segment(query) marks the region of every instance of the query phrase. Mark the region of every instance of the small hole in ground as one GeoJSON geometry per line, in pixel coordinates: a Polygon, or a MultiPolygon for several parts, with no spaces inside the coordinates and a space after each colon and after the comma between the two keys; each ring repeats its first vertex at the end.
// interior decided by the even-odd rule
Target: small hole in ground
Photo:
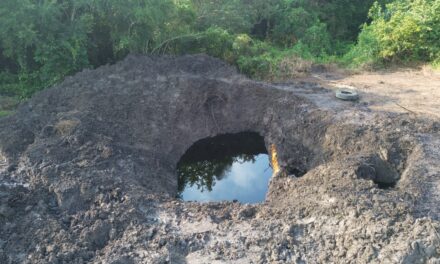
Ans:
{"type": "Polygon", "coordinates": [[[373,181],[376,185],[377,183],[378,188],[381,189],[388,190],[394,188],[396,186],[396,182],[387,183],[381,182],[373,181]]]}
{"type": "Polygon", "coordinates": [[[400,178],[400,176],[396,170],[386,161],[382,160],[381,158],[375,155],[369,157],[362,163],[358,167],[356,171],[356,175],[360,178],[372,180],[376,184],[379,189],[389,190],[395,187],[400,178]]]}
{"type": "Polygon", "coordinates": [[[286,169],[287,173],[287,175],[292,176],[298,177],[298,178],[303,176],[308,172],[304,169],[298,168],[297,167],[291,168],[290,167],[286,169]]]}
{"type": "Polygon", "coordinates": [[[203,202],[212,201],[238,201],[244,203],[256,203],[264,201],[268,187],[269,181],[273,173],[265,145],[264,138],[257,133],[249,132],[221,135],[211,138],[202,139],[191,146],[182,157],[177,165],[178,181],[178,196],[186,201],[199,201],[203,202]]]}

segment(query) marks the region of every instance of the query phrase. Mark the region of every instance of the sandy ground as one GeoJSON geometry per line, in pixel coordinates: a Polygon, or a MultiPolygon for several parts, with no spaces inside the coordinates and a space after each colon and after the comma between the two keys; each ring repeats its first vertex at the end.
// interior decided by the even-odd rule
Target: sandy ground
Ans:
{"type": "Polygon", "coordinates": [[[331,89],[335,89],[346,86],[354,87],[361,94],[361,101],[368,105],[370,109],[378,111],[384,111],[401,113],[406,112],[416,115],[428,115],[436,118],[440,118],[440,72],[427,67],[421,67],[417,69],[399,69],[383,71],[369,72],[364,72],[353,74],[349,74],[340,70],[331,70],[327,72],[313,74],[309,79],[319,82],[323,86],[331,89]]]}

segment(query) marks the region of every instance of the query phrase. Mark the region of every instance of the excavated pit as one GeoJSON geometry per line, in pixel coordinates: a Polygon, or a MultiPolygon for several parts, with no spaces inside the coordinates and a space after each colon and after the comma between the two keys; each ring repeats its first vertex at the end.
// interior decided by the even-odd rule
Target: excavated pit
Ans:
{"type": "Polygon", "coordinates": [[[212,201],[238,201],[244,203],[258,203],[264,201],[265,197],[273,170],[265,143],[264,138],[257,133],[249,132],[240,132],[242,133],[218,135],[214,137],[200,140],[193,144],[185,153],[179,161],[177,165],[178,181],[178,196],[184,200],[189,201],[195,200],[203,202],[212,201]]]}
{"type": "Polygon", "coordinates": [[[313,83],[275,85],[249,80],[221,61],[202,55],[173,58],[130,56],[120,63],[82,72],[58,85],[39,93],[20,107],[15,115],[0,119],[0,263],[215,263],[341,263],[356,259],[361,263],[435,263],[439,258],[440,174],[440,142],[436,121],[407,115],[372,111],[362,104],[334,101],[334,94],[313,83]],[[221,135],[235,134],[250,131],[264,138],[265,151],[269,152],[274,173],[264,203],[251,205],[229,202],[205,203],[183,202],[177,198],[179,187],[176,165],[195,142],[221,135]],[[323,99],[334,103],[322,107],[323,99]],[[386,190],[380,188],[388,184],[395,186],[386,190]]]}

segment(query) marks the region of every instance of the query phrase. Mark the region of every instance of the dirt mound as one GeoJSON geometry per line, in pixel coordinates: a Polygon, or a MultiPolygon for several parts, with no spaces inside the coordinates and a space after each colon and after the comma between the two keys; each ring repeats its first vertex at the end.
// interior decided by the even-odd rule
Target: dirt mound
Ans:
{"type": "Polygon", "coordinates": [[[248,80],[221,61],[203,55],[174,58],[168,57],[155,58],[130,56],[118,64],[80,73],[67,79],[61,84],[38,94],[18,109],[16,114],[0,119],[0,263],[299,263],[364,262],[379,263],[438,263],[440,259],[439,219],[440,215],[440,148],[439,123],[429,119],[413,118],[409,115],[372,111],[360,103],[351,103],[345,111],[338,101],[334,107],[320,107],[317,101],[325,97],[329,100],[332,93],[316,84],[304,83],[285,85],[273,85],[248,80]],[[174,198],[177,192],[176,164],[193,142],[223,133],[256,132],[263,136],[267,149],[276,149],[281,172],[273,177],[265,204],[245,205],[232,202],[202,204],[180,201],[174,198]]]}

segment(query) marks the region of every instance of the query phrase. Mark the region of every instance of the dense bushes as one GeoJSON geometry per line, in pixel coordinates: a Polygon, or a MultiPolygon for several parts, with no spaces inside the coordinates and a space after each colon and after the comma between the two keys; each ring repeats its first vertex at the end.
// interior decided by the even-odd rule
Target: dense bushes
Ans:
{"type": "Polygon", "coordinates": [[[406,0],[402,1],[396,1],[389,4],[384,8],[377,4],[374,4],[370,11],[371,24],[365,24],[359,37],[358,44],[347,54],[346,59],[349,58],[354,65],[383,63],[394,62],[417,61],[430,61],[436,63],[440,63],[440,0],[406,0]]]}
{"type": "Polygon", "coordinates": [[[303,73],[309,64],[303,59],[320,61],[341,60],[349,65],[375,64],[406,59],[414,60],[439,61],[439,40],[440,0],[410,0],[396,1],[384,6],[390,0],[382,0],[371,7],[369,19],[367,15],[374,0],[208,0],[9,0],[1,0],[0,8],[0,93],[26,97],[38,90],[53,85],[65,77],[87,67],[94,67],[118,61],[129,53],[158,54],[206,53],[226,60],[237,65],[242,72],[256,78],[269,79],[282,78],[303,73]],[[359,37],[360,26],[367,21],[359,37]]]}
{"type": "Polygon", "coordinates": [[[53,1],[45,0],[38,1],[32,0],[2,0],[0,4],[0,51],[3,57],[0,66],[0,92],[18,94],[22,96],[27,96],[39,89],[50,86],[59,81],[67,75],[74,73],[86,67],[94,67],[121,59],[129,52],[144,53],[150,53],[158,50],[165,51],[169,48],[164,41],[172,37],[187,33],[194,15],[187,7],[175,4],[173,0],[96,0],[92,1],[64,0],[53,1]]]}
{"type": "Polygon", "coordinates": [[[2,85],[2,89],[9,92],[18,90],[26,95],[33,92],[38,87],[50,85],[58,81],[66,75],[79,70],[87,65],[87,49],[84,48],[87,42],[84,34],[87,30],[89,24],[85,15],[75,19],[68,18],[64,6],[51,4],[47,1],[39,3],[23,0],[4,0],[0,6],[0,48],[6,61],[2,60],[2,85]],[[66,23],[59,23],[64,19],[66,23]]]}

